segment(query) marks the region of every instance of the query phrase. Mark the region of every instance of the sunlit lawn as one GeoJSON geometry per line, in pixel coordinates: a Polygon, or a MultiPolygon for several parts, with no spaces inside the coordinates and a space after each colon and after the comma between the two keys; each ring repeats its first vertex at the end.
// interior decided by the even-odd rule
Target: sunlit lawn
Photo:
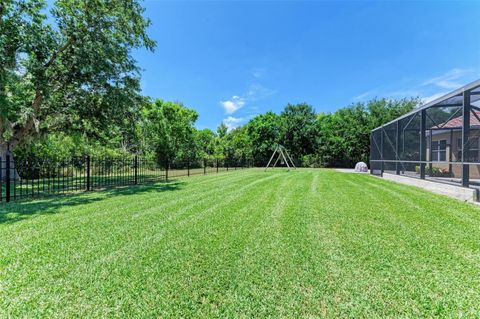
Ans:
{"type": "Polygon", "coordinates": [[[189,178],[151,186],[138,186],[34,202],[0,205],[0,317],[130,317],[141,318],[174,317],[236,318],[323,317],[479,317],[480,311],[480,208],[416,189],[387,182],[368,175],[339,173],[331,170],[264,171],[251,169],[189,178]]]}

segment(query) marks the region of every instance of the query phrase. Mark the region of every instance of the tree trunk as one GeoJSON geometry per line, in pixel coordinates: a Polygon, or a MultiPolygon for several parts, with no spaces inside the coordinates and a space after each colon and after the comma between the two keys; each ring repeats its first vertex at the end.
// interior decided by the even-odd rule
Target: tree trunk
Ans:
{"type": "Polygon", "coordinates": [[[16,180],[20,180],[20,177],[14,164],[13,154],[12,153],[7,146],[7,145],[0,143],[0,151],[1,173],[1,180],[5,182],[8,173],[10,174],[10,180],[12,181],[16,180]],[[10,171],[6,172],[6,155],[10,156],[10,171]]]}

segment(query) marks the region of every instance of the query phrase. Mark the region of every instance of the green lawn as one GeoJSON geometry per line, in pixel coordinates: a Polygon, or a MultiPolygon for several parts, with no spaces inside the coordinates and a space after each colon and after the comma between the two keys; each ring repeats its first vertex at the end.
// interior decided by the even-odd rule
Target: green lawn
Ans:
{"type": "Polygon", "coordinates": [[[27,203],[0,205],[0,317],[130,317],[141,318],[174,317],[236,318],[323,317],[480,317],[480,208],[417,189],[387,182],[368,175],[338,173],[330,170],[264,171],[252,169],[219,174],[186,178],[166,184],[133,187],[27,203]]]}

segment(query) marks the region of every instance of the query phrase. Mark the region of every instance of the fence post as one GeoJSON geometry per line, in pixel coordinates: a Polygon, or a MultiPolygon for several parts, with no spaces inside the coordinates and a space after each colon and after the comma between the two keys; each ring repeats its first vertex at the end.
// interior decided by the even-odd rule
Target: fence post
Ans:
{"type": "Polygon", "coordinates": [[[470,168],[469,164],[464,164],[471,161],[470,154],[470,141],[469,143],[471,125],[470,122],[471,104],[471,100],[470,91],[464,91],[463,94],[462,113],[463,111],[462,120],[462,146],[461,150],[462,154],[462,187],[469,187],[470,181],[470,168]]]}
{"type": "Polygon", "coordinates": [[[187,158],[187,176],[190,177],[190,160],[191,159],[187,158]]]}
{"type": "Polygon", "coordinates": [[[169,162],[170,161],[166,160],[165,171],[166,173],[165,178],[167,182],[168,180],[168,176],[169,162]]]}
{"type": "Polygon", "coordinates": [[[6,174],[5,178],[6,186],[6,202],[10,202],[10,156],[8,155],[6,155],[6,174]]]}
{"type": "Polygon", "coordinates": [[[91,177],[90,170],[91,160],[90,156],[87,156],[86,161],[87,159],[87,191],[90,191],[91,187],[91,177]]]}
{"type": "Polygon", "coordinates": [[[0,155],[0,202],[4,201],[3,200],[3,189],[4,185],[3,170],[3,165],[2,158],[0,155]]]}
{"type": "Polygon", "coordinates": [[[395,153],[396,151],[396,175],[400,175],[401,162],[399,162],[401,159],[400,155],[401,147],[400,143],[401,139],[401,134],[402,130],[401,128],[400,121],[397,121],[396,126],[396,145],[395,143],[396,148],[395,153]]]}
{"type": "Polygon", "coordinates": [[[134,165],[134,184],[137,185],[138,183],[138,155],[135,155],[134,162],[135,160],[134,165]]]}
{"type": "Polygon", "coordinates": [[[204,166],[204,175],[206,175],[206,161],[204,158],[203,162],[204,166]]]}
{"type": "Polygon", "coordinates": [[[216,171],[218,174],[219,169],[218,168],[218,157],[216,160],[216,171]]]}
{"type": "Polygon", "coordinates": [[[381,132],[381,138],[380,153],[381,159],[381,172],[380,176],[384,177],[383,176],[384,172],[384,130],[382,125],[381,132]]]}
{"type": "Polygon", "coordinates": [[[420,161],[420,177],[421,179],[425,179],[425,175],[426,149],[426,110],[422,110],[421,112],[420,131],[420,161]]]}

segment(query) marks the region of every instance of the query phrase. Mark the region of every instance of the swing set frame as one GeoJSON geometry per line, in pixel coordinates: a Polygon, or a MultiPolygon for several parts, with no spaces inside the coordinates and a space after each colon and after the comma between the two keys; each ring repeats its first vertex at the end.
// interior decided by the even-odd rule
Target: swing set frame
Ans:
{"type": "Polygon", "coordinates": [[[278,144],[275,149],[271,157],[266,166],[264,171],[267,171],[276,154],[278,154],[278,156],[274,163],[272,167],[276,167],[276,166],[281,157],[286,164],[289,171],[293,166],[293,169],[296,169],[296,167],[288,152],[285,147],[279,144],[278,144]]]}

